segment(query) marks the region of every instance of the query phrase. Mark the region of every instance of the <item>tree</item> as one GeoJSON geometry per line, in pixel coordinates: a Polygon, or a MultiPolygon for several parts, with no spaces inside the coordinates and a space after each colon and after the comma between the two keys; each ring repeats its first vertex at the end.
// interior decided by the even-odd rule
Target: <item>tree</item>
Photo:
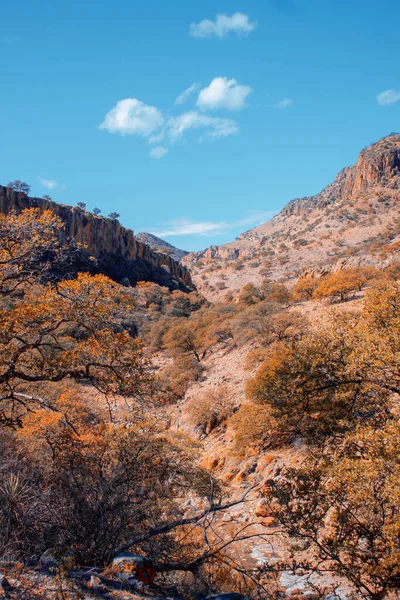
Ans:
{"type": "Polygon", "coordinates": [[[261,292],[263,296],[263,300],[266,301],[284,305],[289,303],[290,298],[290,294],[286,286],[282,284],[265,282],[261,286],[261,292]]]}
{"type": "Polygon", "coordinates": [[[50,196],[46,194],[45,196],[44,194],[42,198],[46,200],[50,201],[52,200],[50,196]]]}
{"type": "Polygon", "coordinates": [[[94,277],[82,273],[74,280],[49,282],[45,285],[39,285],[48,268],[48,263],[42,255],[59,252],[58,230],[61,226],[60,221],[49,211],[42,213],[35,209],[25,211],[20,215],[9,215],[0,219],[0,294],[8,299],[7,310],[0,311],[0,423],[14,426],[19,425],[24,414],[34,407],[49,405],[46,389],[38,394],[37,384],[50,386],[66,379],[91,382],[99,391],[137,397],[145,397],[149,382],[140,343],[124,329],[123,323],[132,307],[132,300],[113,282],[101,275],[94,277]]]}
{"type": "Polygon", "coordinates": [[[393,395],[400,394],[400,344],[398,333],[400,326],[400,283],[383,281],[367,292],[361,317],[358,313],[334,314],[301,338],[275,345],[253,379],[248,383],[247,390],[250,397],[255,401],[270,407],[273,415],[280,421],[282,430],[306,436],[314,443],[318,442],[335,433],[341,433],[353,429],[359,422],[364,422],[380,424],[393,412],[393,395]]]}
{"type": "Polygon", "coordinates": [[[115,220],[119,218],[120,216],[120,214],[116,212],[111,212],[110,214],[109,212],[108,218],[113,219],[111,220],[115,220]]]}
{"type": "Polygon", "coordinates": [[[83,210],[87,209],[86,208],[86,203],[82,202],[78,202],[77,205],[77,206],[83,210]]]}
{"type": "Polygon", "coordinates": [[[195,358],[199,363],[204,359],[207,352],[208,346],[196,330],[194,324],[187,320],[171,328],[164,337],[164,343],[167,350],[174,356],[178,356],[181,354],[193,354],[195,358]]]}
{"type": "Polygon", "coordinates": [[[243,286],[240,293],[238,300],[238,304],[242,306],[250,306],[256,304],[262,300],[263,296],[259,288],[257,288],[253,283],[248,283],[243,286]]]}
{"type": "Polygon", "coordinates": [[[50,272],[52,264],[63,254],[59,239],[64,224],[48,210],[40,213],[39,209],[24,210],[21,214],[12,213],[5,215],[0,215],[0,296],[9,295],[30,282],[36,281],[39,277],[43,278],[50,272]]]}
{"type": "Polygon", "coordinates": [[[100,209],[96,207],[92,209],[94,210],[92,211],[94,215],[98,216],[101,212],[101,209],[100,209]]]}
{"type": "Polygon", "coordinates": [[[315,291],[319,284],[319,280],[309,275],[300,277],[296,284],[294,286],[292,290],[292,296],[294,300],[311,300],[315,291]]]}
{"type": "Polygon", "coordinates": [[[182,321],[177,318],[175,322],[165,334],[163,338],[163,344],[171,356],[178,357],[185,354],[192,354],[198,363],[205,359],[212,347],[219,342],[223,342],[230,337],[232,337],[229,327],[225,328],[225,322],[230,315],[229,308],[227,312],[219,312],[218,309],[203,309],[193,313],[189,318],[182,321]]]}
{"type": "Polygon", "coordinates": [[[16,180],[7,184],[7,187],[12,189],[18,192],[21,192],[25,194],[29,194],[30,190],[30,186],[26,183],[20,180],[16,180]]]}
{"type": "Polygon", "coordinates": [[[268,497],[272,515],[279,521],[287,535],[307,544],[307,556],[287,566],[291,569],[301,568],[309,572],[329,572],[347,580],[362,597],[380,600],[400,591],[400,456],[399,452],[400,430],[399,425],[389,421],[382,429],[360,427],[336,446],[320,452],[298,469],[287,469],[277,483],[271,481],[268,497]]]}
{"type": "Polygon", "coordinates": [[[361,269],[344,269],[322,278],[318,286],[315,290],[313,296],[317,298],[324,298],[329,297],[333,300],[337,299],[339,302],[343,302],[348,299],[350,294],[362,288],[366,281],[366,278],[361,269]]]}

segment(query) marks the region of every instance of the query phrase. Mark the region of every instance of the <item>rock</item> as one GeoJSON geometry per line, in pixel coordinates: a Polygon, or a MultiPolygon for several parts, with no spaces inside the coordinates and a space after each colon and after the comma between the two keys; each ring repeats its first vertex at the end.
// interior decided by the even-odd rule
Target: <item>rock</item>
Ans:
{"type": "Polygon", "coordinates": [[[7,591],[12,589],[12,587],[10,583],[8,581],[6,577],[2,574],[0,574],[0,593],[3,592],[7,592],[7,591]]]}
{"type": "Polygon", "coordinates": [[[262,456],[258,462],[256,470],[257,473],[261,472],[272,462],[277,458],[274,454],[267,454],[263,456],[262,456]]]}
{"type": "Polygon", "coordinates": [[[40,567],[48,571],[55,570],[59,567],[59,561],[55,554],[55,550],[52,548],[47,549],[41,556],[39,560],[40,567]]]}
{"type": "Polygon", "coordinates": [[[261,517],[269,517],[271,514],[271,510],[269,502],[265,499],[264,498],[259,501],[259,502],[256,507],[255,512],[256,516],[261,517]]]}
{"type": "Polygon", "coordinates": [[[201,466],[207,470],[211,470],[215,469],[218,465],[220,460],[216,457],[212,456],[205,456],[201,463],[201,466]]]}
{"type": "Polygon", "coordinates": [[[246,476],[246,471],[241,471],[235,476],[234,481],[234,482],[239,484],[244,482],[243,481],[245,480],[246,476]]]}
{"type": "Polygon", "coordinates": [[[103,587],[101,579],[99,577],[95,576],[92,575],[90,579],[89,586],[92,589],[97,590],[103,587]]]}
{"type": "Polygon", "coordinates": [[[136,555],[129,553],[122,553],[114,558],[112,566],[115,573],[122,579],[127,580],[134,579],[143,584],[149,584],[153,583],[156,573],[156,569],[152,561],[146,557],[136,555]]]}
{"type": "Polygon", "coordinates": [[[273,516],[265,518],[262,521],[262,525],[265,527],[273,527],[277,526],[278,522],[277,521],[273,516]]]}
{"type": "Polygon", "coordinates": [[[187,251],[179,249],[162,239],[154,235],[147,232],[141,232],[136,235],[136,239],[148,245],[153,249],[164,254],[170,254],[176,261],[181,261],[183,257],[189,253],[187,251]]]}

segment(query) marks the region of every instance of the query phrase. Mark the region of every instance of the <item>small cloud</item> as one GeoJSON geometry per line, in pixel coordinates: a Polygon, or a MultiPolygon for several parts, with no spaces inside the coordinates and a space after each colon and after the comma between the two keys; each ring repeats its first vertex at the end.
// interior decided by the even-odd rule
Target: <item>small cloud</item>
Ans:
{"type": "Polygon", "coordinates": [[[154,231],[150,232],[154,235],[162,237],[189,235],[206,236],[226,230],[227,226],[227,222],[212,222],[208,221],[204,222],[197,222],[184,218],[168,222],[167,226],[164,230],[154,231]]]}
{"type": "Polygon", "coordinates": [[[170,118],[166,124],[165,130],[164,134],[168,136],[172,143],[180,139],[188,131],[194,129],[205,129],[204,134],[198,139],[201,141],[208,139],[214,140],[228,136],[237,132],[238,128],[237,123],[231,119],[225,118],[216,118],[201,114],[196,111],[188,111],[179,116],[170,118]]]}
{"type": "Polygon", "coordinates": [[[272,211],[260,212],[252,211],[239,220],[230,223],[225,221],[214,222],[212,221],[204,221],[200,222],[185,218],[174,220],[165,224],[165,227],[151,232],[152,234],[163,238],[176,236],[193,235],[199,237],[212,236],[216,234],[227,233],[231,230],[238,227],[250,225],[257,226],[267,221],[276,214],[272,211]]]}
{"type": "Polygon", "coordinates": [[[397,91],[393,89],[389,89],[377,95],[377,101],[380,105],[385,106],[389,106],[394,104],[400,100],[400,91],[397,91]]]}
{"type": "Polygon", "coordinates": [[[290,98],[284,98],[280,100],[280,101],[273,105],[274,108],[279,109],[284,109],[293,104],[293,100],[290,98]]]}
{"type": "Polygon", "coordinates": [[[232,225],[236,226],[240,226],[253,225],[253,227],[260,225],[271,219],[277,212],[271,211],[265,211],[261,212],[255,211],[249,211],[248,215],[237,221],[232,225]]]}
{"type": "Polygon", "coordinates": [[[161,113],[156,107],[148,105],[134,98],[127,98],[119,101],[106,115],[104,120],[99,126],[100,129],[104,129],[111,133],[118,133],[122,135],[137,135],[143,137],[147,137],[162,126],[164,122],[164,118],[161,113]]]}
{"type": "Polygon", "coordinates": [[[169,152],[168,148],[162,146],[159,146],[152,148],[149,154],[150,157],[157,160],[161,158],[166,154],[169,152]]]}
{"type": "Polygon", "coordinates": [[[247,35],[257,27],[257,22],[250,22],[248,15],[238,12],[237,12],[230,16],[226,14],[218,14],[213,21],[206,19],[198,23],[192,23],[190,26],[190,36],[198,38],[208,38],[215,37],[222,38],[226,36],[230,33],[233,33],[239,36],[247,35]]]}
{"type": "Polygon", "coordinates": [[[176,106],[182,104],[188,100],[199,87],[199,83],[194,83],[186,89],[176,98],[175,102],[176,106]]]}
{"type": "Polygon", "coordinates": [[[251,86],[239,85],[235,79],[228,79],[225,77],[216,77],[211,82],[209,86],[202,89],[199,94],[197,102],[197,106],[203,110],[211,110],[224,108],[233,111],[242,109],[246,106],[245,101],[247,97],[252,91],[251,86]]]}
{"type": "Polygon", "coordinates": [[[48,189],[52,190],[58,186],[58,184],[56,181],[47,179],[40,177],[37,178],[37,179],[41,185],[48,189]]]}

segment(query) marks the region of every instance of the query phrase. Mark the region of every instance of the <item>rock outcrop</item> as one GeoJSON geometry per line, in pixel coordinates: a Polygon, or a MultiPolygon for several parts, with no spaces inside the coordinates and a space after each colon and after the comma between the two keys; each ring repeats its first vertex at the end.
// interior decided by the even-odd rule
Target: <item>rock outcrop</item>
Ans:
{"type": "Polygon", "coordinates": [[[347,264],[359,265],[372,264],[376,266],[381,265],[383,260],[396,261],[395,244],[400,241],[400,134],[391,134],[362,150],[355,165],[341,170],[334,181],[314,196],[297,198],[288,203],[278,214],[269,221],[240,235],[235,241],[219,246],[212,246],[202,251],[191,253],[182,259],[183,264],[193,269],[195,282],[199,290],[209,299],[214,301],[227,293],[237,293],[247,282],[258,286],[261,278],[267,278],[271,281],[293,281],[306,269],[333,269],[338,260],[345,259],[347,264]],[[211,267],[217,262],[219,269],[211,267]],[[379,255],[381,247],[385,253],[379,255]]]}
{"type": "Polygon", "coordinates": [[[60,218],[65,225],[62,235],[66,238],[72,238],[85,247],[85,252],[96,259],[95,270],[104,273],[116,281],[134,285],[139,281],[152,281],[173,289],[189,290],[193,288],[189,271],[172,257],[154,250],[147,244],[137,239],[132,230],[125,228],[116,220],[94,215],[77,207],[58,204],[53,201],[41,198],[33,198],[6,187],[0,186],[0,212],[6,214],[12,211],[18,212],[28,208],[38,208],[42,210],[50,210],[60,218]]]}
{"type": "Polygon", "coordinates": [[[176,260],[181,261],[183,257],[187,255],[189,252],[178,248],[174,246],[168,242],[158,237],[153,234],[145,232],[140,233],[136,234],[136,239],[150,246],[154,250],[170,256],[176,260]]]}

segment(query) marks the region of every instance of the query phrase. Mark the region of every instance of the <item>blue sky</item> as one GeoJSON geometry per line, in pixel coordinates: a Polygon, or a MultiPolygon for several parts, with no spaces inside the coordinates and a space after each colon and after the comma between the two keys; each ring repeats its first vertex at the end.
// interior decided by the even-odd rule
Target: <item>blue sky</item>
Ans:
{"type": "Polygon", "coordinates": [[[148,231],[165,236],[172,244],[191,250],[230,241],[240,233],[266,220],[292,198],[315,193],[331,181],[342,167],[354,163],[362,147],[391,132],[400,130],[400,97],[399,40],[400,4],[389,0],[196,0],[67,0],[18,0],[3,3],[0,9],[0,183],[19,178],[31,183],[33,195],[50,194],[56,201],[71,204],[82,201],[102,209],[103,214],[118,210],[123,224],[137,231],[148,231]]]}

